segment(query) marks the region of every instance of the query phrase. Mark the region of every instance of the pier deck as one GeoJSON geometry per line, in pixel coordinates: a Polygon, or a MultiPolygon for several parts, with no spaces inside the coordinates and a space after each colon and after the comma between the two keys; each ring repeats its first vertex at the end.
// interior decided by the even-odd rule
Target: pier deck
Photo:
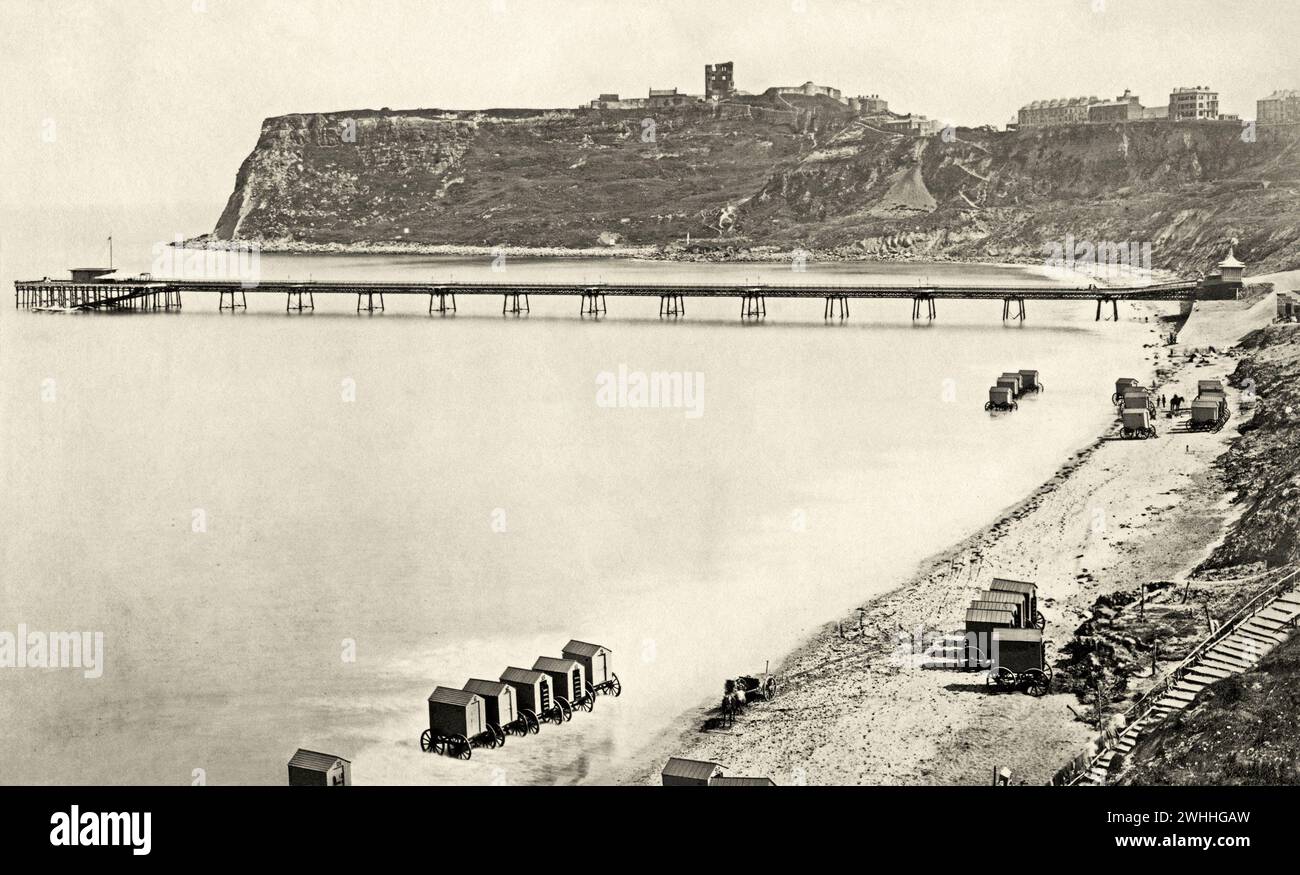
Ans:
{"type": "Polygon", "coordinates": [[[456,296],[502,296],[504,313],[526,313],[530,296],[580,298],[580,315],[604,315],[607,298],[659,297],[661,317],[685,315],[685,298],[738,298],[743,319],[764,317],[766,298],[823,299],[825,317],[847,318],[849,299],[911,299],[913,319],[937,317],[936,301],[945,299],[1002,300],[1004,320],[1026,318],[1026,302],[1069,300],[1096,301],[1098,320],[1104,304],[1110,304],[1116,319],[1121,301],[1185,301],[1207,296],[1221,297],[1224,284],[1201,281],[1179,281],[1136,286],[976,285],[877,285],[838,283],[616,283],[530,282],[495,280],[460,282],[261,281],[166,279],[149,277],[78,282],[48,279],[15,282],[16,308],[80,310],[119,309],[179,309],[182,292],[218,294],[219,309],[246,309],[248,295],[284,295],[286,310],[313,310],[315,295],[357,295],[357,311],[383,310],[385,296],[427,296],[430,313],[455,311],[456,296]]]}

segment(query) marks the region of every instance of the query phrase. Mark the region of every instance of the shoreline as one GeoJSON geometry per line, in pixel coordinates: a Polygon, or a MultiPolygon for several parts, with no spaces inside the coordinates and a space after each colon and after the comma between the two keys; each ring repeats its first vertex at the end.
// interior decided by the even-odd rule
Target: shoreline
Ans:
{"type": "MultiPolygon", "coordinates": [[[[785,248],[771,244],[760,244],[730,253],[691,252],[660,244],[577,247],[449,244],[386,242],[318,243],[288,240],[262,241],[220,240],[202,235],[169,244],[174,248],[197,250],[227,251],[255,246],[259,253],[295,255],[419,255],[437,257],[504,257],[563,260],[567,259],[636,260],[689,264],[788,264],[799,254],[811,262],[854,264],[949,264],[1004,268],[1037,269],[1046,276],[1078,275],[1104,285],[1118,284],[1084,271],[1066,271],[1048,266],[1042,257],[1007,260],[956,256],[943,253],[928,253],[920,255],[844,252],[845,247],[822,249],[785,248]]],[[[1180,280],[1176,274],[1166,269],[1125,268],[1133,277],[1119,277],[1124,280],[1143,280],[1149,283],[1180,280]]]]}
{"type": "MultiPolygon", "coordinates": [[[[1089,748],[1098,733],[1078,717],[1082,708],[1072,692],[1054,692],[1038,700],[1019,693],[989,694],[983,672],[923,669],[900,653],[900,643],[961,628],[966,603],[996,575],[1037,581],[1047,623],[1048,661],[1054,664],[1077,627],[1090,617],[1096,598],[1134,587],[1139,581],[1184,580],[1221,540],[1237,512],[1214,465],[1235,432],[1170,434],[1170,420],[1159,419],[1161,436],[1153,441],[1116,441],[1113,425],[1069,456],[1051,477],[972,534],[924,559],[897,587],[867,600],[848,616],[826,623],[774,665],[782,690],[775,702],[749,706],[730,730],[700,730],[717,701],[707,701],[681,715],[632,765],[617,771],[616,783],[658,784],[658,769],[669,755],[719,762],[729,775],[766,776],[781,784],[987,784],[993,768],[1010,767],[1017,783],[1046,784],[1059,768],[1089,748]]],[[[1187,393],[1196,379],[1227,378],[1236,360],[1227,354],[1201,365],[1161,360],[1169,348],[1158,345],[1148,377],[1158,368],[1171,370],[1160,384],[1166,393],[1187,393]]],[[[1134,695],[1141,695],[1142,679],[1134,677],[1134,695]]]]}
{"type": "Polygon", "coordinates": [[[556,246],[524,246],[410,243],[395,242],[383,243],[356,242],[350,243],[318,243],[285,240],[265,241],[219,240],[201,236],[167,244],[173,248],[220,251],[255,248],[259,253],[278,254],[324,255],[356,256],[361,255],[415,255],[469,257],[494,257],[499,255],[533,258],[575,259],[596,258],[652,258],[661,248],[655,245],[636,247],[599,247],[571,248],[556,246]]]}

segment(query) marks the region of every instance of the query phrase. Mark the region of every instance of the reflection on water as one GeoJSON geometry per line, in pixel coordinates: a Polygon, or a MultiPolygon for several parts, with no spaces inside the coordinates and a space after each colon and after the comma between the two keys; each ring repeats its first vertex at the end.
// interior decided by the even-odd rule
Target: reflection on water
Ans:
{"type": "MultiPolygon", "coordinates": [[[[1115,373],[1142,374],[1141,326],[1093,322],[1089,304],[1035,304],[1025,326],[1002,326],[999,302],[941,302],[937,323],[913,325],[908,301],[854,302],[850,321],[824,324],[818,301],[770,300],[763,324],[741,324],[736,301],[691,301],[686,320],[659,321],[654,299],[611,300],[607,319],[578,319],[576,299],[533,299],[530,316],[502,318],[494,299],[461,300],[458,315],[429,318],[424,300],[389,301],[384,316],[356,317],[351,298],[318,299],[316,313],[285,315],[277,298],[251,296],[248,314],[217,314],[215,297],[187,295],[183,314],[62,316],[4,311],[0,318],[0,445],[4,465],[1,627],[103,630],[107,667],[97,682],[62,671],[0,671],[0,707],[9,717],[0,782],[186,782],[201,767],[211,783],[284,783],[287,757],[300,745],[352,757],[357,783],[545,783],[606,779],[679,714],[720,690],[721,678],[755,670],[864,597],[894,586],[921,558],[970,531],[1043,480],[1109,418],[1108,399],[1115,373]],[[461,762],[419,753],[428,692],[557,652],[570,637],[610,645],[625,692],[564,724],[461,762]],[[598,375],[619,370],[703,375],[702,413],[597,404],[598,375]],[[1038,367],[1050,389],[1004,417],[983,412],[986,388],[1003,369],[1038,367]]],[[[467,278],[492,268],[484,260],[263,256],[264,278],[467,278]]],[[[510,261],[506,269],[548,279],[629,277],[788,280],[783,267],[510,261]]],[[[1020,272],[949,265],[811,266],[810,271],[898,278],[1038,279],[1020,272]]],[[[33,239],[0,278],[54,274],[65,265],[33,239]]],[[[148,239],[118,249],[127,273],[149,267],[148,239]]],[[[1004,556],[1006,570],[1033,574],[1004,556]]]]}

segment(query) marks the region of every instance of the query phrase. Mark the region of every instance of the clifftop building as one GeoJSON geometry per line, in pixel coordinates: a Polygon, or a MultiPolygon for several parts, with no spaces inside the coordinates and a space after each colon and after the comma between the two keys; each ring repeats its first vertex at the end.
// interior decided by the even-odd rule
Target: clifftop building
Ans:
{"type": "Polygon", "coordinates": [[[599,110],[621,110],[686,106],[698,102],[700,97],[679,93],[676,88],[666,89],[655,89],[651,88],[647,98],[621,98],[618,94],[608,93],[602,94],[588,104],[587,108],[599,110]]]}
{"type": "Polygon", "coordinates": [[[1219,95],[1205,86],[1175,88],[1170,94],[1169,103],[1169,120],[1176,121],[1214,120],[1219,118],[1219,95]]]}
{"type": "Polygon", "coordinates": [[[735,94],[734,75],[734,62],[729,61],[721,63],[705,65],[705,99],[710,100],[724,100],[735,94]]]}
{"type": "Polygon", "coordinates": [[[1087,121],[1099,123],[1137,121],[1142,119],[1144,110],[1140,103],[1138,96],[1132,94],[1127,88],[1124,93],[1112,101],[1104,101],[1092,104],[1089,108],[1087,121]]]}
{"type": "Polygon", "coordinates": [[[622,98],[617,94],[605,93],[590,102],[589,108],[599,110],[620,110],[645,108],[648,104],[647,98],[622,98]]]}
{"type": "Polygon", "coordinates": [[[820,95],[829,97],[839,102],[847,104],[848,101],[844,98],[840,89],[816,84],[810,80],[799,86],[774,86],[763,92],[768,95],[794,95],[815,96],[820,95]]]}
{"type": "MultiPolygon", "coordinates": [[[[615,93],[602,93],[578,108],[597,110],[620,110],[683,107],[707,101],[715,102],[751,95],[736,88],[734,76],[734,61],[704,65],[705,87],[703,96],[680,93],[677,88],[660,89],[650,88],[647,97],[637,98],[622,97],[615,93]]],[[[817,84],[811,80],[797,86],[772,86],[763,92],[764,96],[797,95],[809,97],[823,96],[834,100],[856,114],[868,117],[895,117],[888,109],[888,101],[875,94],[847,98],[839,88],[817,84]]],[[[910,126],[928,130],[932,123],[925,123],[925,117],[921,115],[920,120],[923,124],[910,126]]]]}
{"type": "Polygon", "coordinates": [[[875,115],[888,112],[888,101],[882,98],[877,94],[872,94],[849,98],[848,104],[852,111],[868,115],[875,115]]]}
{"type": "Polygon", "coordinates": [[[882,127],[890,131],[920,137],[927,137],[932,136],[940,132],[943,126],[938,120],[930,120],[925,115],[909,114],[882,123],[882,127]]]}
{"type": "Polygon", "coordinates": [[[676,88],[666,89],[658,89],[650,88],[647,103],[648,107],[667,107],[684,106],[694,101],[690,95],[680,94],[676,88]]]}
{"type": "Polygon", "coordinates": [[[1155,107],[1143,107],[1138,96],[1127,89],[1113,100],[1105,101],[1090,97],[1035,101],[1021,108],[1016,119],[1018,128],[1089,123],[1105,123],[1167,120],[1178,121],[1213,120],[1222,118],[1218,108],[1218,93],[1202,86],[1191,88],[1177,88],[1171,94],[1168,104],[1155,107]]]}
{"type": "Polygon", "coordinates": [[[1264,98],[1257,101],[1256,124],[1262,126],[1295,125],[1300,123],[1300,90],[1279,90],[1264,98]]]}
{"type": "Polygon", "coordinates": [[[1100,102],[1097,97],[1084,97],[1033,101],[1020,109],[1018,113],[1019,128],[1043,126],[1086,123],[1089,119],[1089,111],[1091,106],[1100,102]]]}

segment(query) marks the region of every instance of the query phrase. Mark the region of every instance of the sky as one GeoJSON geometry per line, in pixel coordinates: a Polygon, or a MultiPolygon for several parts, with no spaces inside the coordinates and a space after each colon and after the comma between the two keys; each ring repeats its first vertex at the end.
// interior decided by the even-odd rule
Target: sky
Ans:
{"type": "Polygon", "coordinates": [[[641,96],[652,86],[701,93],[705,63],[734,60],[737,87],[749,91],[812,80],[854,93],[879,93],[892,107],[963,125],[1005,124],[1020,106],[1034,99],[1085,95],[1111,99],[1129,87],[1148,105],[1164,104],[1172,85],[1210,85],[1221,93],[1221,110],[1253,118],[1255,100],[1278,88],[1300,88],[1300,2],[1293,0],[669,0],[48,0],[0,0],[0,116],[8,129],[0,141],[0,206],[187,203],[213,204],[216,212],[231,192],[239,164],[256,143],[262,118],[286,113],[377,108],[575,107],[604,91],[641,96]]]}

